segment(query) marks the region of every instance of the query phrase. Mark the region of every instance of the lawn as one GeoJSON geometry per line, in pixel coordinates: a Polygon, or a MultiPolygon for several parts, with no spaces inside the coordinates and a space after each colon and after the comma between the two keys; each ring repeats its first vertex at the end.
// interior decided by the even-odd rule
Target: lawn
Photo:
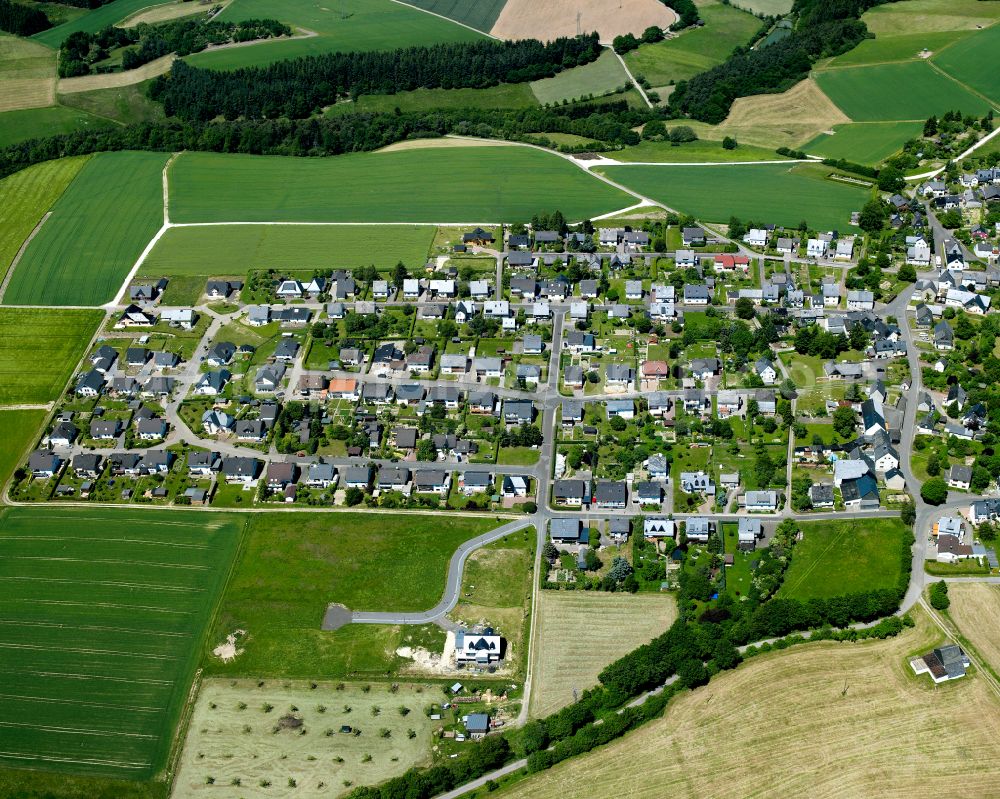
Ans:
{"type": "Polygon", "coordinates": [[[488,33],[496,22],[507,0],[479,0],[473,4],[465,0],[409,0],[409,4],[439,15],[444,16],[481,31],[488,33]]]}
{"type": "Polygon", "coordinates": [[[0,765],[150,780],[164,767],[180,712],[188,695],[205,630],[238,544],[243,521],[226,515],[183,512],[29,509],[11,508],[0,517],[0,648],[12,655],[0,665],[5,689],[0,705],[5,723],[0,726],[0,765]]]}
{"type": "Polygon", "coordinates": [[[527,219],[542,209],[560,209],[570,221],[631,205],[633,198],[596,180],[556,155],[524,147],[498,146],[494,147],[448,147],[377,153],[354,154],[317,159],[186,153],[170,169],[171,219],[176,222],[230,221],[454,222],[459,223],[527,219]]]}
{"type": "Polygon", "coordinates": [[[394,660],[399,640],[398,628],[372,625],[349,626],[332,633],[319,629],[328,603],[337,602],[356,610],[425,610],[441,599],[448,561],[459,544],[498,525],[494,520],[428,515],[282,513],[253,515],[246,547],[225,593],[213,638],[220,641],[237,628],[250,633],[243,646],[247,652],[228,665],[211,658],[205,668],[214,673],[268,677],[279,676],[307,678],[341,676],[354,672],[384,674],[394,660]]]}
{"type": "Polygon", "coordinates": [[[41,162],[0,180],[0,272],[5,276],[18,251],[37,224],[56,201],[87,161],[88,156],[70,158],[41,162]]]}
{"type": "Polygon", "coordinates": [[[655,594],[632,594],[544,590],[539,593],[536,641],[541,642],[532,653],[534,668],[530,709],[532,717],[545,716],[571,703],[585,691],[597,684],[599,673],[614,660],[665,631],[678,616],[674,596],[655,594]]]}
{"type": "Polygon", "coordinates": [[[805,537],[796,544],[789,567],[779,593],[781,597],[806,601],[813,598],[826,598],[896,586],[901,572],[901,551],[910,537],[909,529],[897,519],[864,519],[840,521],[805,522],[800,525],[805,537]]]}
{"type": "Polygon", "coordinates": [[[435,231],[434,226],[219,226],[170,228],[158,242],[141,267],[141,274],[152,276],[180,276],[245,275],[249,269],[292,269],[355,268],[372,264],[381,269],[389,269],[402,260],[412,271],[421,268],[425,262],[435,231]]]}
{"type": "Polygon", "coordinates": [[[553,77],[530,82],[530,87],[538,101],[544,105],[578,100],[586,96],[595,96],[613,93],[631,84],[615,53],[606,50],[593,62],[564,71],[553,77]]]}
{"type": "Polygon", "coordinates": [[[346,101],[338,103],[326,110],[327,115],[343,113],[389,113],[398,108],[404,112],[416,112],[434,109],[464,109],[474,107],[497,108],[528,108],[537,106],[538,102],[528,83],[515,83],[480,89],[467,88],[445,89],[435,88],[431,89],[421,88],[389,95],[362,95],[355,102],[346,101]]]}
{"type": "Polygon", "coordinates": [[[7,305],[99,305],[112,299],[137,259],[163,223],[161,173],[168,156],[162,153],[142,152],[110,152],[96,155],[87,162],[53,207],[51,215],[26,250],[3,298],[7,305]]]}
{"type": "Polygon", "coordinates": [[[646,44],[623,56],[633,75],[642,75],[654,86],[662,86],[689,78],[723,62],[734,48],[745,46],[761,26],[761,22],[749,13],[721,3],[699,5],[699,14],[704,22],[704,26],[685,30],[675,38],[652,44],[646,44]]]}
{"type": "Polygon", "coordinates": [[[644,141],[637,145],[628,147],[609,154],[614,159],[626,162],[654,162],[673,163],[778,160],[787,158],[776,153],[774,149],[742,144],[732,150],[723,149],[721,141],[715,140],[699,139],[692,142],[675,145],[669,142],[644,141]]]}
{"type": "Polygon", "coordinates": [[[995,62],[996,55],[1000,46],[1000,25],[994,25],[963,40],[960,46],[951,47],[932,58],[934,64],[952,77],[981,94],[989,98],[995,103],[1000,103],[1000,74],[995,68],[984,68],[984,65],[995,62]]]}
{"type": "Polygon", "coordinates": [[[900,150],[905,142],[921,135],[923,126],[921,122],[888,122],[884,123],[851,123],[833,128],[834,134],[821,134],[803,148],[807,153],[825,158],[842,159],[866,165],[877,165],[900,150]]]}
{"type": "Polygon", "coordinates": [[[72,374],[103,317],[102,311],[69,309],[63,310],[12,308],[0,308],[0,405],[29,403],[36,404],[57,399],[72,374]]]}
{"type": "Polygon", "coordinates": [[[32,38],[53,49],[58,49],[61,44],[70,34],[80,31],[95,33],[104,28],[115,24],[143,9],[158,4],[155,0],[113,0],[113,1],[75,19],[37,34],[32,38]]]}
{"type": "Polygon", "coordinates": [[[898,63],[827,70],[816,73],[816,79],[820,87],[839,108],[853,120],[859,122],[902,120],[923,120],[933,114],[942,114],[950,110],[959,110],[976,115],[985,114],[989,107],[986,102],[924,62],[898,63]]]}
{"type": "Polygon", "coordinates": [[[851,211],[861,209],[868,197],[865,188],[826,179],[829,168],[807,164],[791,166],[777,165],[732,165],[697,167],[619,166],[602,168],[601,172],[628,187],[680,211],[707,221],[724,221],[733,216],[760,219],[776,224],[794,227],[804,218],[811,227],[822,230],[848,228],[851,211]]]}
{"type": "Polygon", "coordinates": [[[446,20],[389,0],[339,0],[334,7],[322,0],[286,0],[278,6],[268,0],[234,0],[219,16],[220,21],[236,21],[269,17],[278,19],[298,29],[314,32],[319,35],[291,40],[264,42],[255,45],[206,51],[187,57],[190,63],[204,68],[229,70],[289,59],[335,52],[386,50],[439,43],[469,41],[482,38],[480,34],[446,20]]]}
{"type": "Polygon", "coordinates": [[[1000,705],[991,687],[977,674],[941,687],[913,675],[906,658],[939,645],[945,638],[917,607],[915,628],[891,639],[854,644],[816,643],[756,657],[737,669],[714,677],[709,685],[677,696],[660,717],[609,744],[529,777],[501,794],[506,799],[562,799],[571,793],[577,799],[602,799],[620,794],[623,778],[628,780],[628,799],[781,797],[796,796],[848,797],[934,795],[961,781],[963,797],[990,797],[996,794],[995,757],[1000,754],[1000,705]],[[793,742],[794,757],[808,768],[789,768],[789,742],[793,742]],[[961,741],[943,758],[941,741],[961,741]],[[878,764],[892,764],[891,776],[878,764]]]}
{"type": "Polygon", "coordinates": [[[68,133],[75,131],[100,127],[109,127],[110,123],[79,110],[58,106],[15,110],[0,113],[0,147],[5,147],[24,140],[68,133]]]}

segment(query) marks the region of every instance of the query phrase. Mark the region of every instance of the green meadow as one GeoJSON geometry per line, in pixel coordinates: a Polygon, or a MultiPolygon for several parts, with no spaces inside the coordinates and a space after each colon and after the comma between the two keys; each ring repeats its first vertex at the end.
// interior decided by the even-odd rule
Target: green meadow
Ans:
{"type": "Polygon", "coordinates": [[[185,60],[200,67],[227,70],[270,63],[287,59],[333,52],[383,50],[448,42],[468,41],[481,38],[480,34],[446,20],[390,0],[337,0],[336,4],[320,0],[286,0],[278,6],[269,0],[234,0],[219,16],[219,20],[234,21],[259,18],[276,18],[296,29],[316,34],[293,39],[267,41],[244,47],[223,48],[191,55],[185,60]]]}
{"type": "Polygon", "coordinates": [[[433,109],[463,109],[473,107],[500,108],[531,108],[539,105],[529,83],[499,84],[498,86],[480,89],[465,88],[447,89],[417,89],[389,95],[362,95],[354,101],[339,102],[326,110],[326,116],[344,113],[381,113],[394,112],[396,108],[404,112],[425,111],[433,109]]]}
{"type": "Polygon", "coordinates": [[[976,33],[962,41],[961,45],[948,48],[931,59],[936,66],[975,91],[988,98],[995,104],[1000,104],[1000,71],[997,61],[1000,50],[1000,24],[996,24],[991,27],[976,33]]]}
{"type": "Polygon", "coordinates": [[[802,148],[808,153],[826,158],[841,159],[867,165],[877,165],[900,150],[905,142],[921,134],[923,125],[919,122],[889,122],[885,123],[852,123],[835,126],[833,135],[821,134],[802,148]]]}
{"type": "Polygon", "coordinates": [[[776,224],[795,226],[805,219],[810,226],[823,230],[848,228],[851,211],[860,210],[869,195],[864,188],[827,179],[830,169],[819,164],[684,166],[612,166],[598,170],[617,182],[669,207],[708,221],[724,222],[734,215],[743,218],[759,219],[776,224]]]}
{"type": "Polygon", "coordinates": [[[140,780],[151,780],[163,769],[205,640],[204,635],[240,540],[245,518],[192,512],[9,508],[0,515],[0,644],[3,691],[0,701],[0,765],[140,780]]]}
{"type": "Polygon", "coordinates": [[[77,366],[103,317],[103,312],[95,309],[57,309],[0,307],[0,405],[45,403],[57,399],[77,366]]]}
{"type": "Polygon", "coordinates": [[[939,32],[905,33],[896,35],[880,34],[875,39],[865,39],[856,47],[828,62],[828,67],[871,65],[890,62],[915,61],[920,59],[920,53],[925,49],[937,54],[943,47],[948,47],[970,35],[970,31],[937,31],[939,32]]]}
{"type": "Polygon", "coordinates": [[[19,142],[34,138],[40,138],[72,132],[76,130],[110,126],[109,122],[76,109],[58,106],[16,110],[0,113],[0,148],[19,142]]]}
{"type": "Polygon", "coordinates": [[[854,121],[923,120],[932,115],[954,110],[980,115],[988,110],[988,104],[955,81],[937,71],[929,64],[919,61],[828,70],[817,72],[816,79],[820,87],[841,110],[854,121]]]}
{"type": "Polygon", "coordinates": [[[588,64],[566,70],[553,77],[530,82],[531,89],[538,101],[543,104],[553,104],[580,99],[585,96],[609,94],[631,84],[615,54],[607,50],[601,54],[598,59],[588,64]]]}
{"type": "Polygon", "coordinates": [[[113,25],[144,9],[159,4],[154,0],[115,0],[65,23],[36,34],[33,39],[53,49],[58,49],[62,43],[70,34],[80,31],[95,33],[103,28],[113,25]]]}
{"type": "Polygon", "coordinates": [[[151,152],[110,152],[96,155],[86,163],[52,208],[52,214],[26,249],[4,296],[4,303],[10,305],[99,305],[112,299],[139,256],[163,223],[161,172],[168,158],[168,154],[151,152]]]}
{"type": "Polygon", "coordinates": [[[173,222],[243,221],[441,222],[456,223],[527,219],[539,211],[559,209],[572,221],[632,205],[632,197],[599,181],[558,156],[530,148],[514,146],[452,147],[356,154],[317,159],[188,153],[177,158],[170,171],[170,217],[173,222]]]}

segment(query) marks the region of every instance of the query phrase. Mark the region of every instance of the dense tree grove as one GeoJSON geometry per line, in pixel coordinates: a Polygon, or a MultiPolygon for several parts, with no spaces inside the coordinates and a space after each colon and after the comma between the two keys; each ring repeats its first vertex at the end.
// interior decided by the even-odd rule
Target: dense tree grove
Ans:
{"type": "Polygon", "coordinates": [[[0,0],[0,30],[22,36],[29,36],[47,29],[51,27],[51,23],[46,15],[39,9],[6,0],[0,0]]]}
{"type": "Polygon", "coordinates": [[[143,23],[131,28],[108,26],[95,33],[75,31],[62,43],[60,50],[59,75],[65,77],[89,74],[94,64],[107,58],[110,49],[126,47],[122,52],[121,63],[123,70],[133,69],[170,53],[182,56],[201,51],[212,45],[251,41],[292,34],[291,27],[272,19],[254,19],[230,22],[201,19],[184,19],[153,25],[143,23]]]}
{"type": "Polygon", "coordinates": [[[150,87],[150,98],[163,102],[167,115],[190,120],[209,120],[221,115],[228,119],[244,118],[304,118],[348,95],[387,94],[420,88],[483,88],[503,83],[515,83],[552,76],[564,69],[594,61],[602,52],[596,33],[542,43],[535,40],[507,41],[481,41],[406,48],[389,51],[345,52],[306,57],[226,72],[199,69],[178,61],[168,75],[157,78],[150,87]]]}
{"type": "Polygon", "coordinates": [[[639,136],[632,128],[645,122],[653,112],[629,109],[625,100],[614,104],[569,106],[551,109],[536,108],[513,110],[470,109],[396,114],[349,114],[303,120],[239,120],[235,121],[143,123],[122,127],[78,131],[68,134],[20,142],[0,150],[0,178],[37,162],[72,155],[129,149],[163,151],[183,150],[302,156],[319,156],[374,150],[403,139],[441,135],[450,133],[516,140],[534,131],[570,133],[611,143],[638,144],[639,136]]]}
{"type": "Polygon", "coordinates": [[[672,30],[679,30],[697,24],[700,20],[698,10],[693,0],[671,0],[667,3],[678,15],[678,19],[671,27],[672,30]]]}

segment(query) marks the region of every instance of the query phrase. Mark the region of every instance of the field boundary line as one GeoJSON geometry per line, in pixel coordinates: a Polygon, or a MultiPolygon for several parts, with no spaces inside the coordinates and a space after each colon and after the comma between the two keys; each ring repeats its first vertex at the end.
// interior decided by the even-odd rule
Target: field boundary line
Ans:
{"type": "Polygon", "coordinates": [[[12,261],[0,286],[0,303],[2,303],[7,289],[13,277],[15,270],[31,242],[41,229],[44,223],[49,219],[53,212],[49,209],[42,217],[22,244],[17,253],[12,261]]]}
{"type": "Polygon", "coordinates": [[[644,89],[636,80],[621,55],[617,53],[612,45],[605,45],[606,48],[612,52],[622,67],[633,86],[637,89],[647,106],[651,109],[655,106],[647,95],[644,89]]]}
{"type": "Polygon", "coordinates": [[[933,61],[927,60],[928,65],[935,71],[946,78],[977,97],[987,103],[991,110],[995,111],[999,108],[998,103],[939,67],[933,61]]]}
{"type": "Polygon", "coordinates": [[[482,31],[469,25],[431,11],[410,4],[401,0],[391,0],[391,2],[407,7],[425,14],[439,18],[489,38],[495,41],[504,41],[491,33],[482,31]]]}

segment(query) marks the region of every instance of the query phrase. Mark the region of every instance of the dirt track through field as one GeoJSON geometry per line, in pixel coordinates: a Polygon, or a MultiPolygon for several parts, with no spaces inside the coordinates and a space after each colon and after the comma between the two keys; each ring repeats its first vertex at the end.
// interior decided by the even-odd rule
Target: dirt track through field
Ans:
{"type": "Polygon", "coordinates": [[[504,39],[528,39],[533,38],[554,39],[558,37],[576,35],[579,15],[579,29],[582,33],[597,31],[602,42],[610,43],[615,36],[630,33],[638,35],[651,26],[659,26],[665,30],[678,19],[676,13],[658,0],[547,0],[543,3],[536,0],[508,0],[491,31],[492,35],[504,39]]]}

